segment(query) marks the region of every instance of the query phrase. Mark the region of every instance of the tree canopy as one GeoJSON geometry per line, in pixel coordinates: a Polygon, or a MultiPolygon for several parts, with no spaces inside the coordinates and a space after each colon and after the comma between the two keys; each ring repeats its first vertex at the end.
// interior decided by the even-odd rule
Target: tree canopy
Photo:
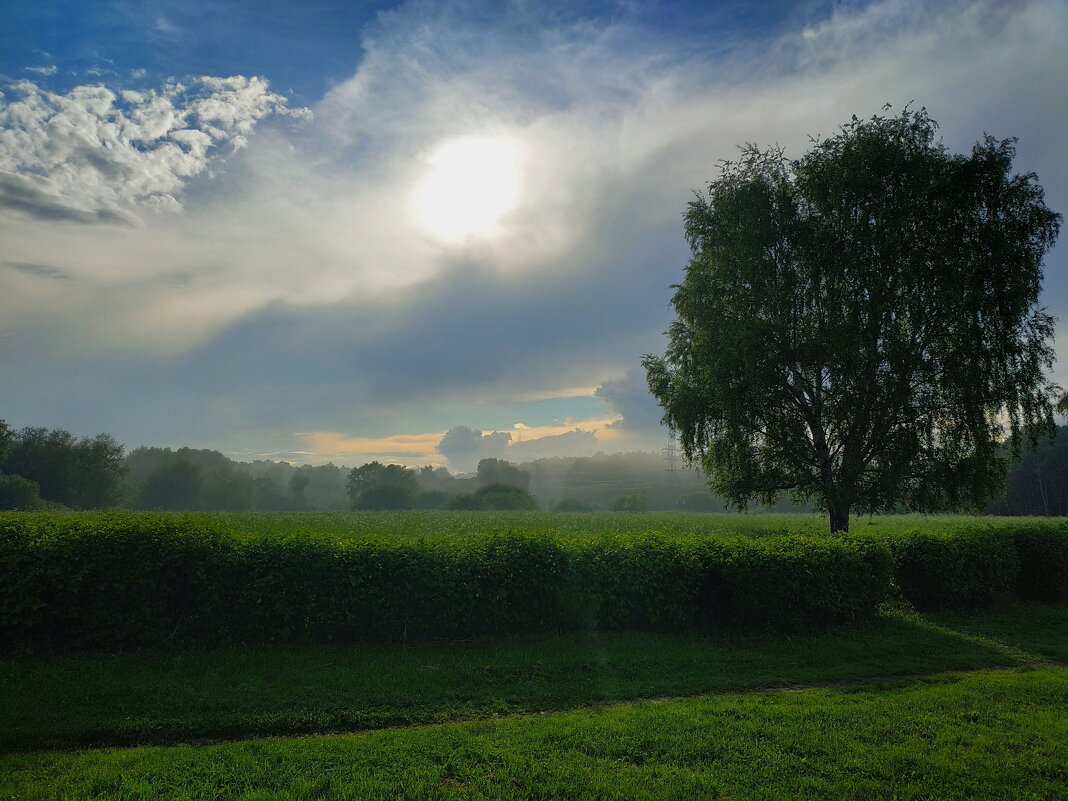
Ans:
{"type": "Polygon", "coordinates": [[[847,530],[850,510],[885,511],[901,505],[918,510],[977,507],[1005,481],[1004,440],[1018,453],[1022,441],[1051,433],[1058,389],[1051,382],[1053,320],[1038,303],[1044,257],[1059,233],[1060,216],[1048,209],[1036,175],[1011,173],[1016,141],[983,137],[969,155],[951,154],[936,136],[937,124],[922,110],[852,121],[792,162],[777,148],[746,147],[687,208],[684,225],[692,256],[672,301],[677,315],[669,330],[666,355],[644,357],[649,387],[664,409],[664,422],[677,434],[686,457],[706,470],[712,488],[739,507],[756,497],[768,503],[780,492],[811,500],[829,513],[831,530],[847,530]]]}

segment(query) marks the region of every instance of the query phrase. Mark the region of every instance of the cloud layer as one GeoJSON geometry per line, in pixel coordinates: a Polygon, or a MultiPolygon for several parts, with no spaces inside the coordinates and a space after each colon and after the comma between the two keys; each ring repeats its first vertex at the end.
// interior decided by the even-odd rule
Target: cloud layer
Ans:
{"type": "MultiPolygon", "coordinates": [[[[53,94],[26,80],[0,104],[0,319],[4,319],[0,414],[20,423],[62,424],[86,433],[109,428],[125,441],[218,446],[237,453],[403,453],[426,460],[535,452],[513,425],[565,425],[544,448],[660,446],[659,411],[645,390],[638,362],[642,353],[662,351],[671,291],[687,258],[680,217],[690,196],[742,142],[780,143],[794,156],[850,118],[915,101],[940,121],[948,147],[965,152],[982,133],[1020,137],[1017,169],[1038,171],[1052,209],[1068,209],[1068,165],[1061,140],[1068,118],[1061,85],[1067,66],[1068,7],[1053,0],[1021,2],[882,0],[789,15],[771,28],[734,29],[700,17],[665,27],[641,4],[622,4],[606,15],[529,4],[405,3],[362,31],[352,74],[313,106],[314,118],[292,127],[265,119],[286,112],[286,101],[259,78],[199,79],[134,93],[109,84],[53,94]],[[443,242],[418,216],[417,192],[438,144],[459,136],[503,137],[522,152],[519,198],[488,237],[443,242]],[[182,214],[147,214],[182,204],[182,214]]],[[[1068,273],[1060,250],[1048,260],[1046,301],[1062,319],[1068,314],[1068,273]]]]}

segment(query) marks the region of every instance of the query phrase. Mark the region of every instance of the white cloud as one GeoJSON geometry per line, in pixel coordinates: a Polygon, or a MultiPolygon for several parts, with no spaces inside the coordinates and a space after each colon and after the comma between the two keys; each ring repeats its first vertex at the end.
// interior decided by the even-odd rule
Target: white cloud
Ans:
{"type": "MultiPolygon", "coordinates": [[[[205,76],[191,79],[188,84],[171,81],[158,90],[116,92],[102,85],[80,85],[65,93],[53,93],[28,80],[17,81],[0,94],[0,173],[16,176],[54,204],[65,206],[75,214],[96,214],[102,210],[124,216],[137,207],[165,211],[181,208],[179,197],[188,180],[206,171],[221,144],[243,147],[257,122],[273,112],[307,117],[307,109],[287,110],[285,98],[270,91],[265,79],[239,76],[220,78],[205,76]]],[[[13,207],[32,216],[34,208],[24,203],[13,207]]]]}
{"type": "Polygon", "coordinates": [[[25,67],[23,71],[33,72],[46,77],[54,75],[58,69],[56,65],[50,65],[52,66],[32,67],[25,67]]]}

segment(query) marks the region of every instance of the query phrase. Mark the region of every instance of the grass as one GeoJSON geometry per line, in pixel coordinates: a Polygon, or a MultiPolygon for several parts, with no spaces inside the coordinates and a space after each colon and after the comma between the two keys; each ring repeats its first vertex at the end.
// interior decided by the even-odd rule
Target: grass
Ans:
{"type": "Polygon", "coordinates": [[[17,754],[0,757],[0,798],[9,799],[238,799],[248,801],[319,799],[461,798],[466,799],[660,798],[783,799],[1064,799],[1068,793],[1068,669],[1054,668],[946,676],[898,684],[711,697],[659,703],[650,702],[554,714],[353,735],[115,751],[17,754]]]}
{"type": "MultiPolygon", "coordinates": [[[[205,521],[239,536],[311,536],[343,540],[358,539],[395,542],[463,538],[471,535],[515,531],[558,535],[566,539],[594,538],[611,534],[657,534],[672,539],[728,535],[759,537],[792,533],[826,535],[828,526],[825,514],[742,513],[702,514],[671,512],[630,513],[601,512],[595,513],[422,511],[353,512],[272,512],[248,513],[202,512],[173,514],[205,521]]],[[[1027,518],[972,517],[956,515],[909,515],[855,517],[851,523],[851,533],[897,533],[917,529],[933,532],[945,531],[969,523],[1010,527],[1027,518]]],[[[50,522],[71,516],[95,517],[101,512],[49,513],[22,515],[21,519],[47,526],[50,522]]]]}
{"type": "Polygon", "coordinates": [[[11,659],[0,663],[0,681],[5,689],[0,715],[0,750],[172,743],[191,740],[366,729],[473,719],[514,713],[556,710],[646,698],[718,693],[774,686],[841,681],[873,676],[894,676],[1068,659],[1068,606],[1027,604],[976,617],[885,612],[871,627],[818,635],[701,637],[632,634],[547,636],[441,643],[253,647],[211,650],[11,659]]]}

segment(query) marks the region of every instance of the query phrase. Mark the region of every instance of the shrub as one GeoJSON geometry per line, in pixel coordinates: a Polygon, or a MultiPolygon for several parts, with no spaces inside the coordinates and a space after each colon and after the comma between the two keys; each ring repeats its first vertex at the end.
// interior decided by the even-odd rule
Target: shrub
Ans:
{"type": "Polygon", "coordinates": [[[1011,533],[983,527],[969,527],[957,531],[935,534],[914,531],[886,539],[893,557],[895,581],[904,598],[921,610],[966,609],[987,607],[1006,600],[1015,589],[1019,567],[1016,545],[1011,533]]]}
{"type": "Polygon", "coordinates": [[[39,487],[37,483],[16,475],[0,475],[0,510],[32,510],[40,508],[42,504],[39,491],[39,487]]]}
{"type": "Polygon", "coordinates": [[[1021,521],[1012,528],[1019,566],[1015,590],[1018,596],[1025,599],[1056,602],[1068,599],[1068,523],[1060,522],[1051,525],[1047,522],[1035,523],[1021,521]]]}
{"type": "Polygon", "coordinates": [[[890,553],[884,544],[873,541],[789,536],[762,539],[712,540],[700,544],[698,553],[703,566],[703,581],[700,591],[702,619],[698,623],[704,628],[761,629],[789,630],[802,629],[825,629],[844,624],[857,624],[872,617],[885,597],[890,583],[892,568],[890,553]]]}

